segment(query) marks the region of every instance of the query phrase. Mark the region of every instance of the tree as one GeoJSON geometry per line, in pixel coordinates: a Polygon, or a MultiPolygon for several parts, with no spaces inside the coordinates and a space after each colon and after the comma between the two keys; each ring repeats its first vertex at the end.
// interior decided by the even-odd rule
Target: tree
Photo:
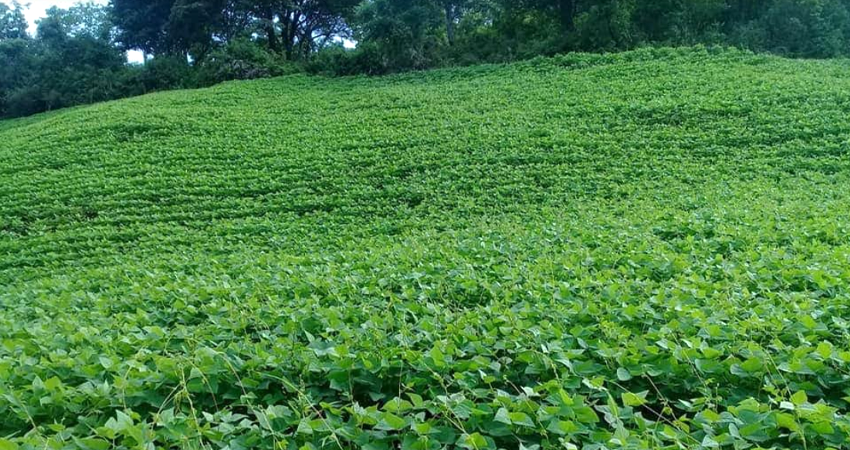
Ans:
{"type": "Polygon", "coordinates": [[[111,0],[110,4],[114,21],[119,30],[118,40],[126,50],[137,49],[147,53],[168,53],[172,50],[169,45],[166,34],[174,0],[111,0]]]}
{"type": "Polygon", "coordinates": [[[468,0],[438,0],[444,11],[446,30],[446,35],[449,45],[454,45],[456,41],[456,28],[458,23],[462,18],[464,12],[471,2],[468,0]]]}
{"type": "Polygon", "coordinates": [[[119,81],[125,68],[124,56],[103,30],[109,30],[108,15],[94,5],[84,5],[68,9],[50,8],[45,18],[39,20],[35,39],[12,39],[0,41],[0,115],[24,115],[84,103],[88,103],[119,97],[124,90],[119,81]]]}
{"type": "Polygon", "coordinates": [[[776,0],[762,17],[762,27],[768,32],[768,49],[777,53],[793,56],[812,57],[831,57],[848,54],[848,47],[850,43],[850,9],[843,0],[776,0]]]}
{"type": "Polygon", "coordinates": [[[17,1],[13,1],[11,7],[4,3],[0,3],[0,40],[15,39],[25,39],[28,37],[27,32],[28,25],[21,4],[17,1]]]}
{"type": "Polygon", "coordinates": [[[574,48],[587,51],[601,50],[606,51],[624,50],[630,48],[634,43],[632,30],[634,25],[632,17],[634,5],[633,0],[599,0],[589,6],[587,10],[582,12],[577,16],[575,34],[572,38],[574,48]]]}
{"type": "Polygon", "coordinates": [[[314,52],[325,47],[337,37],[349,35],[349,28],[346,19],[352,15],[360,0],[263,0],[255,3],[252,12],[257,17],[261,29],[265,32],[267,45],[272,51],[282,51],[289,60],[309,57],[314,52]]]}
{"type": "Polygon", "coordinates": [[[187,54],[197,61],[202,59],[212,47],[223,45],[238,37],[250,37],[258,33],[263,35],[263,41],[272,51],[284,53],[288,59],[302,59],[329,44],[335,37],[348,34],[349,28],[345,19],[352,14],[360,0],[255,0],[111,0],[116,22],[120,30],[119,39],[127,49],[137,48],[149,53],[160,54],[187,54]]]}
{"type": "Polygon", "coordinates": [[[27,39],[1,39],[0,44],[0,117],[11,116],[12,100],[15,91],[21,87],[31,84],[31,80],[33,73],[32,54],[31,50],[32,42],[27,39]]]}
{"type": "Polygon", "coordinates": [[[392,71],[408,69],[422,69],[431,65],[435,57],[435,50],[439,45],[438,30],[442,29],[444,19],[438,3],[425,0],[376,0],[362,3],[356,17],[356,36],[359,41],[371,46],[380,56],[382,67],[380,71],[392,71]]]}
{"type": "Polygon", "coordinates": [[[4,117],[10,113],[12,99],[17,88],[28,85],[33,74],[32,53],[32,42],[26,30],[28,25],[21,5],[16,1],[10,6],[4,3],[0,3],[0,117],[4,117]]]}
{"type": "Polygon", "coordinates": [[[85,36],[106,42],[113,42],[115,35],[115,27],[110,9],[106,6],[97,4],[91,1],[78,3],[66,9],[61,9],[54,6],[47,11],[47,18],[40,20],[40,24],[46,20],[55,20],[61,34],[73,37],[81,37],[85,36]]]}
{"type": "Polygon", "coordinates": [[[215,36],[220,27],[224,17],[223,11],[227,5],[226,0],[176,0],[172,6],[165,28],[165,43],[169,52],[190,55],[196,61],[202,60],[215,44],[215,36]]]}

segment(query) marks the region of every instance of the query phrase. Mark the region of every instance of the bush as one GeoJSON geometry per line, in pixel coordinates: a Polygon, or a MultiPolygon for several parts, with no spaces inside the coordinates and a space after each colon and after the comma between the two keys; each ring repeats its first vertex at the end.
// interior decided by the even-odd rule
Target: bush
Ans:
{"type": "Polygon", "coordinates": [[[149,92],[170,89],[188,88],[197,86],[194,80],[192,68],[186,57],[180,56],[159,56],[147,61],[136,74],[135,84],[137,89],[141,89],[144,92],[149,92]]]}
{"type": "Polygon", "coordinates": [[[359,45],[356,49],[346,49],[341,46],[330,47],[321,51],[311,60],[306,65],[307,72],[314,74],[330,76],[345,76],[361,74],[372,75],[379,75],[393,72],[394,68],[384,57],[380,47],[372,42],[359,45]]]}
{"type": "Polygon", "coordinates": [[[201,85],[210,85],[224,81],[263,78],[285,75],[300,71],[300,67],[295,63],[287,61],[280,55],[269,51],[252,41],[245,39],[238,39],[212,52],[199,66],[197,81],[201,85]]]}

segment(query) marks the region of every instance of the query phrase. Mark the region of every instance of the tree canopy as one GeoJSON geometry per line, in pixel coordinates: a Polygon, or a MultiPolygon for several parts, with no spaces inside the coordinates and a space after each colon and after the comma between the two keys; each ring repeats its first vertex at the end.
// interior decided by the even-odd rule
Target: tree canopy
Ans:
{"type": "Polygon", "coordinates": [[[17,39],[23,39],[27,38],[27,21],[25,17],[23,8],[19,2],[14,1],[11,6],[4,3],[0,3],[0,40],[17,39]]]}

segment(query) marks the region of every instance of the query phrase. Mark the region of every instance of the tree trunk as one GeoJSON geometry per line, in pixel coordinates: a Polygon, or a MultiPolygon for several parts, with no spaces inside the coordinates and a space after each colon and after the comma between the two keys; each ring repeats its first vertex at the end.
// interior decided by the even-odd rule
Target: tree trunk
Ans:
{"type": "Polygon", "coordinates": [[[312,49],[313,41],[312,42],[313,31],[310,26],[305,26],[303,31],[300,33],[301,37],[299,38],[298,43],[300,50],[300,54],[305,60],[309,58],[312,52],[313,48],[312,49]]]}
{"type": "Polygon", "coordinates": [[[283,15],[281,16],[281,20],[286,22],[283,31],[283,35],[286,59],[289,60],[293,60],[295,55],[295,49],[296,39],[298,35],[298,22],[299,18],[297,12],[288,11],[283,15]]]}
{"type": "Polygon", "coordinates": [[[279,50],[278,40],[275,32],[274,19],[274,14],[269,10],[266,15],[266,20],[268,20],[265,29],[267,36],[269,49],[273,52],[277,53],[279,50]]]}
{"type": "Polygon", "coordinates": [[[574,17],[575,19],[575,0],[559,0],[559,10],[562,28],[565,31],[572,31],[575,26],[574,17]]]}
{"type": "Polygon", "coordinates": [[[273,25],[271,25],[266,27],[269,51],[270,50],[275,53],[279,52],[279,47],[278,42],[273,25]]]}
{"type": "Polygon", "coordinates": [[[446,21],[446,26],[447,38],[450,45],[454,45],[455,41],[456,31],[456,26],[455,22],[456,18],[456,8],[451,1],[444,2],[446,21]]]}

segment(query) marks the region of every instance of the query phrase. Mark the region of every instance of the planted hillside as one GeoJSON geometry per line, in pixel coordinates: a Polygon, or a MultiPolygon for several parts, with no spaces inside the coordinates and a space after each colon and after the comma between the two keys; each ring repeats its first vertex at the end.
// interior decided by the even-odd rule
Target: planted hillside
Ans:
{"type": "Polygon", "coordinates": [[[461,449],[850,448],[850,68],[845,61],[801,61],[695,48],[646,50],[608,56],[573,55],[504,66],[485,66],[376,78],[323,78],[303,76],[223,84],[210,89],[162,93],[0,123],[0,450],[61,449],[461,449]]]}

